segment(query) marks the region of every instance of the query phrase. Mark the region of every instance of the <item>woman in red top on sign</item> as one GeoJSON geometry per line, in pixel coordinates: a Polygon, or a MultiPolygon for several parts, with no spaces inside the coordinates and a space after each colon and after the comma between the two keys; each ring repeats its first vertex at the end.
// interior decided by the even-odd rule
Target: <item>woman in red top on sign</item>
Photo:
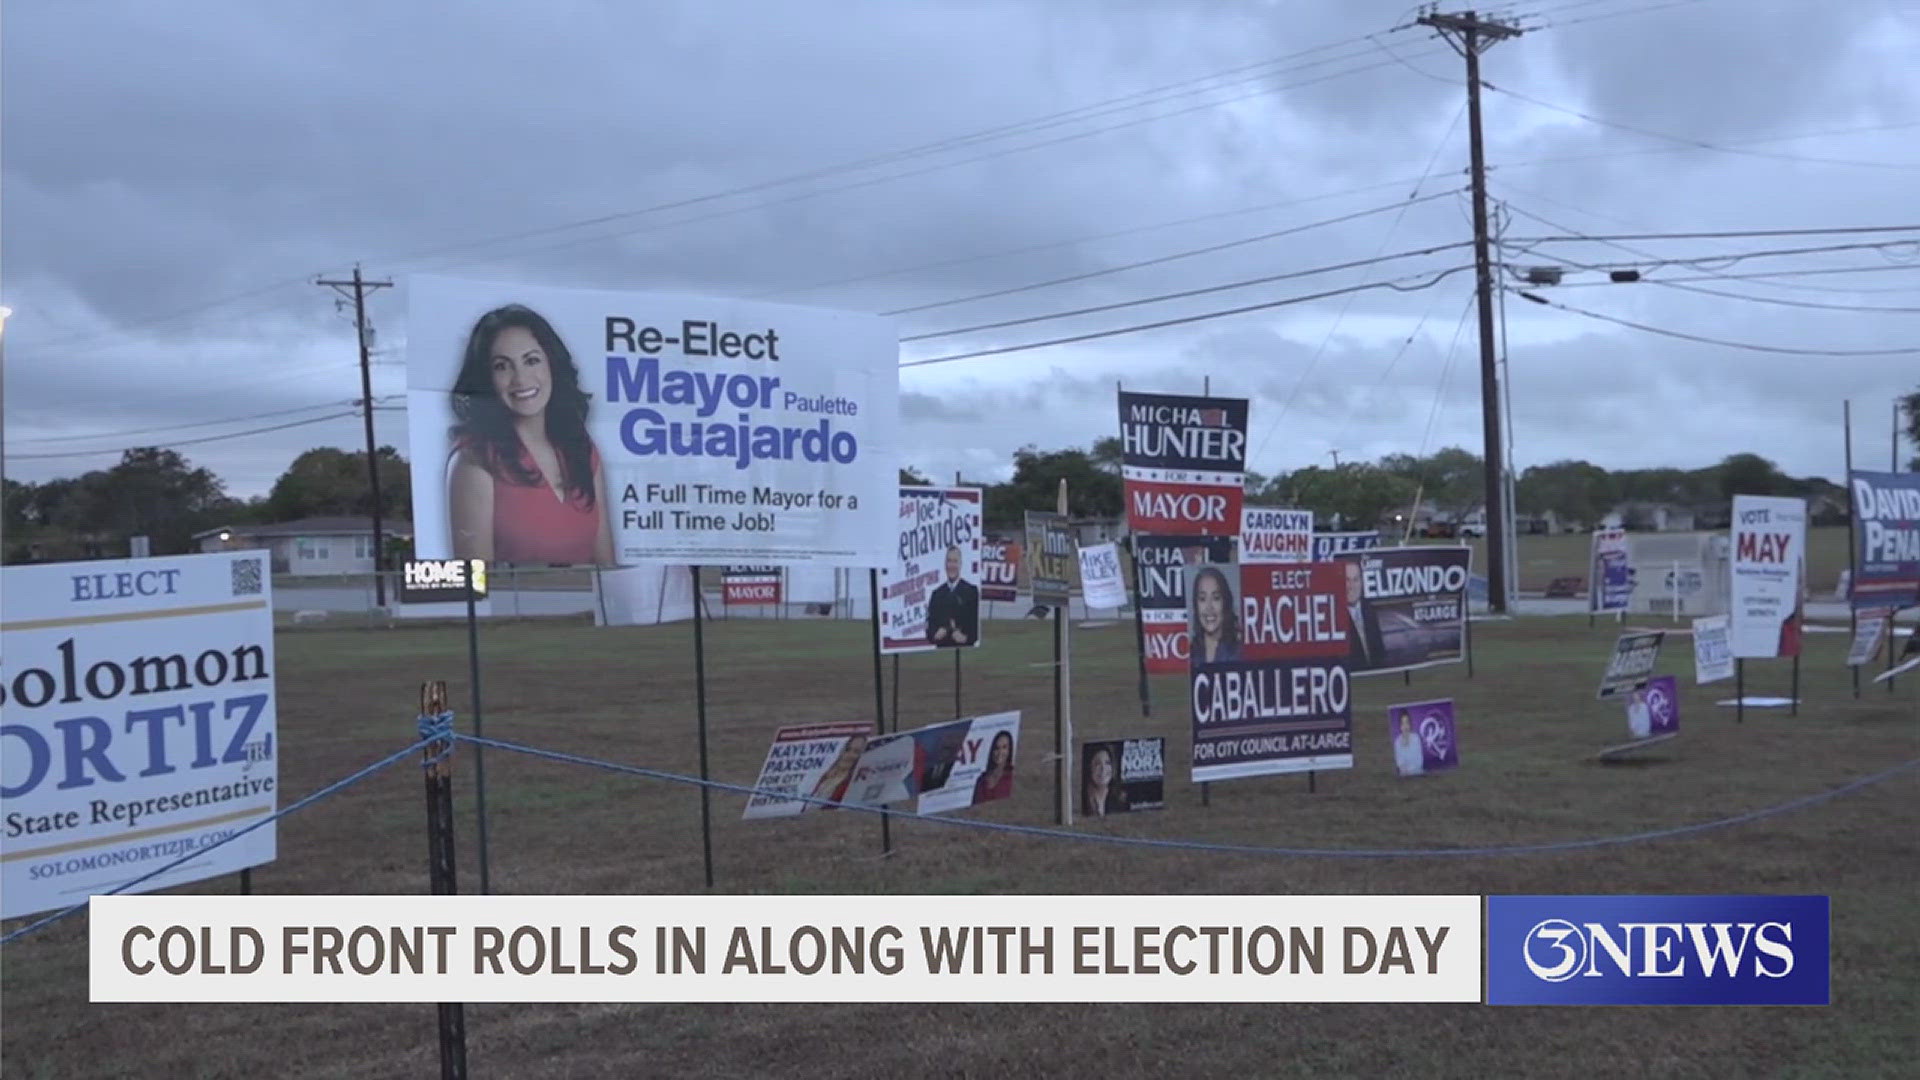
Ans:
{"type": "Polygon", "coordinates": [[[587,431],[588,396],[580,389],[578,371],[568,349],[544,317],[517,303],[488,312],[473,327],[452,395],[457,424],[453,432],[454,453],[449,484],[449,508],[454,556],[509,564],[612,565],[615,560],[602,463],[587,431]]]}

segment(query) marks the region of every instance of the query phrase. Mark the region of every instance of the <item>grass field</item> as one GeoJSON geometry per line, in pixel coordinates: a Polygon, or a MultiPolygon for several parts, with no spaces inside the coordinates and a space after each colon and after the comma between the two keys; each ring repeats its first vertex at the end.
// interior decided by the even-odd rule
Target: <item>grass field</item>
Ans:
{"type": "MultiPolygon", "coordinates": [[[[743,824],[736,794],[713,798],[718,892],[869,894],[878,914],[919,893],[1240,893],[1805,892],[1833,897],[1833,1007],[1808,1009],[1498,1009],[1479,1006],[470,1005],[466,1015],[473,1076],[1144,1076],[1905,1076],[1920,1048],[1920,776],[1912,773],[1788,814],[1682,838],[1547,856],[1350,860],[1237,856],[1114,847],[894,820],[894,857],[880,859],[878,820],[853,812],[743,824]]],[[[1635,766],[1600,766],[1593,752],[1626,739],[1623,709],[1593,699],[1616,627],[1569,618],[1478,624],[1473,679],[1463,665],[1359,682],[1355,770],[1318,777],[1270,777],[1214,784],[1209,808],[1187,780],[1187,724],[1178,677],[1155,680],[1153,717],[1143,718],[1134,693],[1133,628],[1123,623],[1075,634],[1075,728],[1084,738],[1156,733],[1168,737],[1168,809],[1083,827],[1132,835],[1310,847],[1451,847],[1603,836],[1729,816],[1806,795],[1920,756],[1919,680],[1850,696],[1841,634],[1809,634],[1801,713],[1714,708],[1733,684],[1694,687],[1686,638],[1670,643],[1660,668],[1682,676],[1682,735],[1635,766]],[[1460,702],[1461,769],[1417,783],[1394,778],[1383,713],[1387,703],[1444,696],[1460,702]]],[[[0,1069],[9,1078],[132,1076],[421,1077],[438,1070],[432,1006],[88,1005],[83,915],[0,951],[6,1009],[0,1069]]],[[[603,629],[563,622],[485,628],[487,735],[686,773],[697,773],[690,627],[603,629]]],[[[702,892],[698,796],[695,789],[487,752],[495,892],[649,894],[702,892]]],[[[455,628],[282,632],[279,655],[282,805],[410,742],[420,679],[448,679],[467,731],[464,634],[455,628]]],[[[865,625],[736,620],[707,626],[714,776],[750,784],[778,724],[872,716],[873,696],[865,625]]],[[[256,892],[289,894],[426,892],[421,775],[411,760],[280,824],[279,861],[254,873],[256,892]]],[[[1047,825],[1053,821],[1051,680],[1046,626],[994,623],[986,647],[964,660],[966,711],[1024,710],[1016,795],[964,816],[1047,825]]],[[[952,665],[946,656],[904,658],[899,723],[908,727],[951,717],[952,665]]],[[[471,745],[459,749],[461,891],[476,889],[471,745]]],[[[1786,693],[1785,662],[1749,666],[1748,693],[1786,693]]],[[[194,891],[234,892],[232,877],[194,891]]]]}

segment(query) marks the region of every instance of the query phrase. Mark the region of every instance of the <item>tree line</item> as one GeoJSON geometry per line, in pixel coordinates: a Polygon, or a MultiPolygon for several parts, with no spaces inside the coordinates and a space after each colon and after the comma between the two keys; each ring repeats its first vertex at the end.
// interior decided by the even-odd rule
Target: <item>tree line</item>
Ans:
{"type": "MultiPolygon", "coordinates": [[[[266,495],[243,500],[231,496],[220,477],[169,448],[128,449],[113,467],[38,483],[4,481],[6,562],[125,556],[130,536],[148,536],[154,555],[192,552],[194,534],[221,527],[279,523],[324,516],[370,516],[373,507],[364,452],[330,447],[313,448],[297,456],[266,495]]],[[[1815,523],[1845,519],[1844,489],[1823,477],[1790,478],[1764,456],[1742,452],[1700,469],[1659,468],[1616,471],[1579,459],[1529,467],[1516,478],[1516,510],[1525,518],[1551,516],[1563,528],[1588,528],[1622,506],[1630,528],[1649,524],[1633,520],[1637,506],[1673,505],[1695,512],[1698,527],[1719,528],[1733,493],[1796,495],[1812,499],[1815,523]]],[[[1393,454],[1374,461],[1351,461],[1272,475],[1248,472],[1245,487],[1250,504],[1310,509],[1326,527],[1365,529],[1398,524],[1417,508],[1454,521],[1484,506],[1484,473],[1480,456],[1454,446],[1427,455],[1393,454]]],[[[1029,445],[1013,453],[1013,475],[1005,482],[962,481],[982,486],[987,527],[1005,534],[1019,531],[1027,510],[1053,511],[1060,480],[1067,481],[1070,516],[1081,520],[1122,518],[1121,440],[1107,436],[1088,447],[1045,450],[1029,445]]],[[[396,525],[411,519],[410,465],[393,447],[378,448],[382,516],[396,525]]],[[[1907,399],[1910,433],[1920,445],[1920,392],[1907,399]]],[[[903,468],[901,483],[934,483],[913,468],[903,468]]]]}

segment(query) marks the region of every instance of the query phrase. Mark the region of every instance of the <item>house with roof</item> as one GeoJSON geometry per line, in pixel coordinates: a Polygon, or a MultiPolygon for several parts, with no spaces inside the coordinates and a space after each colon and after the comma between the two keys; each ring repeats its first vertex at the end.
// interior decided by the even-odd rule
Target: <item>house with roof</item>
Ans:
{"type": "MultiPolygon", "coordinates": [[[[375,570],[372,518],[366,516],[328,516],[264,525],[230,525],[198,532],[193,539],[197,552],[267,549],[271,568],[274,574],[303,575],[366,574],[375,570]]],[[[412,524],[404,520],[382,520],[382,535],[388,542],[412,540],[412,524]]]]}

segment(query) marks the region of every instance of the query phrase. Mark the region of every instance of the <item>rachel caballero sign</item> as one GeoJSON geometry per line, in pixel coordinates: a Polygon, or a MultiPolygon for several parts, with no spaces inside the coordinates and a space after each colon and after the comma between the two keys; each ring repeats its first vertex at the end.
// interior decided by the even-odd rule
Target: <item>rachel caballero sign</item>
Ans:
{"type": "Polygon", "coordinates": [[[489,590],[485,561],[481,560],[445,559],[423,560],[408,560],[404,565],[404,574],[399,597],[402,603],[454,602],[485,599],[489,590]]]}
{"type": "Polygon", "coordinates": [[[96,897],[90,911],[90,993],[92,1002],[701,1002],[1474,1002],[1480,997],[1481,906],[1475,896],[920,896],[896,907],[897,917],[863,918],[854,898],[843,896],[170,896],[96,897]]]}

